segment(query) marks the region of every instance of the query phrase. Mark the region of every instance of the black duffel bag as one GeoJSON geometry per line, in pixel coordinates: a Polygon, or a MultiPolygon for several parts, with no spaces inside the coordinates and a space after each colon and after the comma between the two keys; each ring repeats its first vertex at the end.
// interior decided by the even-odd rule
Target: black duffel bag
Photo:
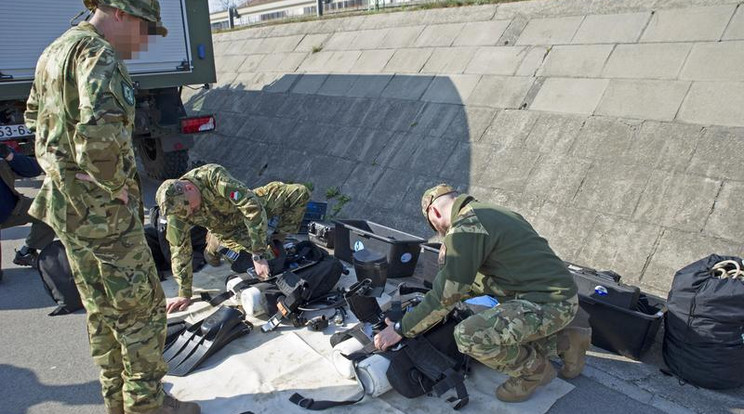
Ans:
{"type": "Polygon", "coordinates": [[[52,316],[68,314],[84,308],[83,307],[80,296],[74,281],[64,245],[58,240],[52,242],[40,251],[38,258],[38,271],[44,286],[47,292],[58,305],[49,315],[52,316]]]}
{"type": "Polygon", "coordinates": [[[713,254],[683,268],[676,273],[668,298],[663,347],[663,357],[670,371],[684,381],[704,388],[717,389],[735,388],[744,385],[744,300],[744,275],[741,257],[721,256],[713,254]]]}

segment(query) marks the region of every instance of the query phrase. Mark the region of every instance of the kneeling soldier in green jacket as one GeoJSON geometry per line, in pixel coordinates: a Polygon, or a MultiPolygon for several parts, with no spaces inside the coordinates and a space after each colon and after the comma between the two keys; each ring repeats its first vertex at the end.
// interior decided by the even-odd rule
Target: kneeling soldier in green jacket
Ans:
{"type": "Polygon", "coordinates": [[[579,307],[576,286],[567,268],[543,239],[522,216],[506,209],[479,202],[469,195],[460,195],[450,186],[442,184],[425,192],[422,201],[422,213],[432,228],[445,238],[440,253],[440,270],[433,283],[433,289],[426,294],[422,302],[404,315],[401,321],[391,324],[374,338],[375,346],[384,350],[400,341],[404,337],[413,337],[424,332],[444,318],[459,302],[471,297],[487,294],[497,297],[500,305],[471,316],[457,325],[454,334],[459,351],[511,377],[496,389],[497,398],[507,402],[527,401],[539,386],[546,385],[555,378],[556,373],[549,360],[550,356],[560,355],[564,365],[560,375],[571,378],[578,376],[583,368],[585,354],[590,342],[590,331],[582,328],[565,328],[575,316],[579,307]]]}
{"type": "Polygon", "coordinates": [[[206,257],[211,264],[219,264],[220,256],[217,249],[220,245],[235,253],[250,252],[257,275],[262,278],[269,276],[268,259],[274,258],[269,246],[270,240],[282,240],[287,233],[295,233],[299,230],[310,195],[309,190],[303,184],[289,184],[274,182],[252,190],[229,174],[222,165],[208,164],[189,171],[178,180],[167,180],[161,184],[156,194],[156,199],[163,217],[167,217],[166,238],[171,246],[171,259],[173,275],[179,284],[178,298],[168,300],[167,312],[186,309],[191,304],[192,288],[192,248],[190,234],[191,226],[202,226],[209,230],[206,257]]]}

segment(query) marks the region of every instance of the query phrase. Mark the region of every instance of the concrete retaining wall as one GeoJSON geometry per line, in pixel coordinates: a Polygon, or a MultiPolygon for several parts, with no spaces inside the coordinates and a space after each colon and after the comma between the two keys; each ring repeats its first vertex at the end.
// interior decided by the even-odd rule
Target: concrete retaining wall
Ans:
{"type": "Polygon", "coordinates": [[[422,190],[444,180],[482,199],[507,206],[526,216],[564,259],[598,268],[610,268],[649,291],[666,294],[675,270],[709,253],[744,254],[744,210],[735,203],[744,188],[744,8],[734,1],[680,0],[548,1],[366,15],[242,30],[214,36],[219,81],[211,91],[184,91],[189,111],[218,113],[218,133],[200,137],[193,158],[223,164],[252,186],[274,179],[314,183],[314,199],[324,200],[327,188],[337,187],[352,200],[340,210],[339,217],[365,218],[424,236],[431,235],[417,207],[422,190]]]}

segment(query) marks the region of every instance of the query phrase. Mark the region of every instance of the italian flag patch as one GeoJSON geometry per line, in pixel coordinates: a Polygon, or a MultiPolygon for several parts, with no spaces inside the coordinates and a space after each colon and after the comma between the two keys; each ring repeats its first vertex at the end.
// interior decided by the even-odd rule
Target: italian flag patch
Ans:
{"type": "Polygon", "coordinates": [[[242,196],[240,192],[238,191],[232,191],[229,196],[231,200],[236,201],[240,200],[241,196],[242,196]]]}

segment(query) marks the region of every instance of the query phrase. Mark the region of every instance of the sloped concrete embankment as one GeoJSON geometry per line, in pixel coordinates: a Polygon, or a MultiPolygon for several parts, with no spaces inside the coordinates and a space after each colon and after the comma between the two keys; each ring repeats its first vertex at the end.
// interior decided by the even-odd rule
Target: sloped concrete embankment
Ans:
{"type": "Polygon", "coordinates": [[[675,270],[711,252],[742,255],[744,248],[744,211],[737,202],[744,189],[744,8],[732,1],[674,0],[640,1],[553,0],[357,16],[242,30],[214,36],[219,81],[211,91],[185,91],[189,110],[219,113],[218,132],[199,139],[194,158],[226,165],[235,175],[254,186],[273,179],[314,183],[316,200],[323,200],[327,188],[336,187],[351,199],[338,216],[366,218],[420,235],[430,235],[417,207],[422,189],[445,180],[480,198],[513,208],[529,219],[564,259],[585,265],[616,270],[628,281],[665,295],[675,270]]]}

